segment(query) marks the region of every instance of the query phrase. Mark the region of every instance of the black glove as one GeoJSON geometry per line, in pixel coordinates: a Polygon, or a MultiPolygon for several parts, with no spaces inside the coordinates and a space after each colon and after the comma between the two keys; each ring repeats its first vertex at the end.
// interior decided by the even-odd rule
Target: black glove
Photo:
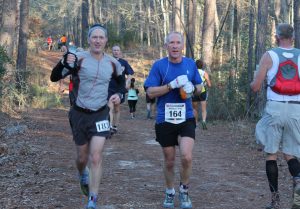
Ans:
{"type": "Polygon", "coordinates": [[[64,67],[65,67],[72,72],[75,72],[76,68],[77,70],[78,64],[78,59],[76,55],[77,54],[72,53],[68,51],[64,54],[63,59],[63,63],[64,67]],[[67,64],[67,58],[68,54],[73,54],[75,57],[74,67],[72,63],[71,66],[68,62],[67,64]]]}

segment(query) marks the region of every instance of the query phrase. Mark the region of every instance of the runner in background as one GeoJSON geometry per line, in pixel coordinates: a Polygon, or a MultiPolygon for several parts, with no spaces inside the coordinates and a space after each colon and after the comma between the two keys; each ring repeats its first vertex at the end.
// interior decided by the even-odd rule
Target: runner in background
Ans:
{"type": "Polygon", "coordinates": [[[154,98],[150,98],[147,93],[145,86],[144,85],[144,89],[146,94],[146,103],[147,115],[147,119],[153,119],[153,115],[155,112],[155,105],[156,99],[154,98]]]}
{"type": "Polygon", "coordinates": [[[135,118],[136,106],[138,99],[139,90],[135,87],[135,78],[131,78],[130,86],[129,87],[128,92],[128,96],[127,98],[128,102],[129,110],[131,117],[131,119],[135,118]]]}
{"type": "Polygon", "coordinates": [[[205,131],[207,128],[206,122],[207,114],[207,104],[208,94],[207,87],[211,87],[211,82],[209,78],[209,76],[207,72],[203,70],[205,66],[203,61],[199,59],[200,60],[196,60],[196,64],[200,75],[203,82],[203,86],[201,92],[201,94],[197,95],[193,95],[192,99],[193,103],[193,109],[196,122],[197,124],[199,115],[198,111],[199,109],[199,101],[201,105],[201,112],[202,120],[201,125],[202,123],[202,127],[205,131]]]}
{"type": "Polygon", "coordinates": [[[67,38],[65,34],[63,34],[60,38],[58,42],[58,50],[59,48],[62,52],[63,51],[62,46],[67,46],[67,38]]]}
{"type": "Polygon", "coordinates": [[[47,36],[47,41],[48,51],[51,51],[53,48],[53,40],[51,36],[49,36],[48,38],[47,36]]]}
{"type": "Polygon", "coordinates": [[[110,119],[111,133],[112,135],[117,133],[119,125],[120,116],[121,110],[120,110],[122,102],[123,104],[125,100],[125,95],[127,91],[126,87],[126,83],[129,84],[134,73],[133,69],[130,65],[125,59],[121,58],[122,57],[122,53],[120,48],[117,44],[112,47],[112,53],[114,58],[118,60],[121,65],[123,70],[122,75],[123,83],[121,89],[119,89],[114,80],[111,80],[109,86],[109,97],[115,93],[116,92],[121,92],[122,94],[121,104],[117,104],[107,103],[110,108],[110,119]]]}

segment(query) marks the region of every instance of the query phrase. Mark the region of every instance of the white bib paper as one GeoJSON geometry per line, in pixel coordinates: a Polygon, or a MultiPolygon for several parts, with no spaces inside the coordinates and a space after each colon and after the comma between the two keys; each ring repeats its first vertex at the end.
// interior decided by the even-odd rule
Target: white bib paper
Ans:
{"type": "Polygon", "coordinates": [[[108,120],[104,120],[102,121],[96,122],[97,133],[98,132],[102,132],[109,131],[110,129],[110,125],[108,120]]]}
{"type": "Polygon", "coordinates": [[[186,121],[186,108],[185,103],[166,103],[165,106],[165,122],[167,122],[175,124],[179,124],[186,121]]]}

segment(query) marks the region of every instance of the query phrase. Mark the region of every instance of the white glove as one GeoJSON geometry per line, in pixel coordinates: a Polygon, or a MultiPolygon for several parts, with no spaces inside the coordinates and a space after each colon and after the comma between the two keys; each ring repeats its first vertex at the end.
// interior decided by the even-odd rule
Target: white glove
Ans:
{"type": "Polygon", "coordinates": [[[169,84],[172,89],[179,88],[183,86],[188,82],[188,78],[187,75],[182,75],[180,76],[179,76],[175,79],[169,83],[169,84]]]}
{"type": "Polygon", "coordinates": [[[183,86],[183,90],[188,94],[192,94],[193,93],[195,89],[194,85],[190,82],[188,82],[183,86]]]}

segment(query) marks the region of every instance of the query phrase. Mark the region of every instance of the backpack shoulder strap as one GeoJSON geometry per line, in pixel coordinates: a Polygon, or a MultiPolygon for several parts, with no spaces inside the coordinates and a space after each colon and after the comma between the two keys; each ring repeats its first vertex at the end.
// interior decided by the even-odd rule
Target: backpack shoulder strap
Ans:
{"type": "Polygon", "coordinates": [[[110,61],[113,69],[113,72],[112,77],[116,78],[117,76],[116,64],[112,61],[110,61]]]}

